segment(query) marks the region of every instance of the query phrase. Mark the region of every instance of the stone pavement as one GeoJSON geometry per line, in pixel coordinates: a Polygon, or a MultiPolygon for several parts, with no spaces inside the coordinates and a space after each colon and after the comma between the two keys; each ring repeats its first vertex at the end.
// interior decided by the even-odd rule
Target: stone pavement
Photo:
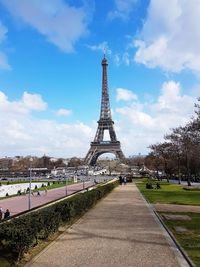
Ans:
{"type": "Polygon", "coordinates": [[[118,187],[105,198],[99,202],[96,206],[84,215],[83,217],[64,232],[57,240],[53,242],[30,262],[25,266],[40,267],[60,267],[64,266],[69,267],[145,267],[169,267],[188,266],[185,261],[174,246],[172,242],[143,198],[134,184],[126,184],[128,185],[118,187]]]}

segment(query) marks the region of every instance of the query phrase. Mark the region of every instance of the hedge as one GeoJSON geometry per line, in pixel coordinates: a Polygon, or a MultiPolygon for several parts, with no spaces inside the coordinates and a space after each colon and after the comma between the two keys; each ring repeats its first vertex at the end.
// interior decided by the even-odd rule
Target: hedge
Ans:
{"type": "Polygon", "coordinates": [[[69,198],[53,204],[49,206],[23,215],[17,218],[14,218],[8,221],[5,221],[0,224],[0,254],[6,255],[6,251],[7,252],[12,255],[12,259],[15,261],[21,259],[24,254],[33,246],[37,245],[38,240],[46,240],[49,236],[51,234],[57,231],[60,225],[67,223],[81,215],[90,208],[100,199],[109,193],[114,187],[118,185],[118,181],[106,184],[98,187],[90,191],[84,193],[80,193],[73,196],[69,198]]]}

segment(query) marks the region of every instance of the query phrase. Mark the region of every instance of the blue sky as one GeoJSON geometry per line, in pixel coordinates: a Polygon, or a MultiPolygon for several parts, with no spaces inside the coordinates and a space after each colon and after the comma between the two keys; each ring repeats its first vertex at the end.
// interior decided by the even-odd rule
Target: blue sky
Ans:
{"type": "Polygon", "coordinates": [[[153,0],[111,0],[107,1],[83,0],[0,0],[0,156],[31,155],[43,156],[44,154],[57,157],[85,156],[94,137],[96,131],[100,110],[102,69],[101,62],[105,50],[109,64],[108,71],[110,100],[116,133],[126,156],[148,153],[148,146],[153,143],[161,141],[170,128],[185,124],[194,113],[194,104],[200,95],[200,30],[198,23],[200,12],[200,2],[195,0],[171,0],[167,1],[153,0]]]}

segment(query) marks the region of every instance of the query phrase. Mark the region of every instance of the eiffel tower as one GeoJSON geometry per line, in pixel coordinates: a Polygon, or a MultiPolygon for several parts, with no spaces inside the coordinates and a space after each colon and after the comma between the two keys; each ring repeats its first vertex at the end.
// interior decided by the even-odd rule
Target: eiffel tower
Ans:
{"type": "Polygon", "coordinates": [[[100,118],[98,122],[98,126],[94,140],[90,145],[90,148],[85,158],[85,164],[89,165],[94,166],[99,156],[105,153],[113,153],[118,159],[122,160],[125,158],[123,152],[122,152],[120,143],[117,139],[116,134],[114,128],[114,122],[111,117],[111,114],[109,98],[108,87],[107,70],[108,62],[104,54],[104,57],[102,61],[102,94],[101,105],[100,118]],[[110,141],[104,141],[104,132],[106,129],[109,133],[110,139],[110,141]]]}

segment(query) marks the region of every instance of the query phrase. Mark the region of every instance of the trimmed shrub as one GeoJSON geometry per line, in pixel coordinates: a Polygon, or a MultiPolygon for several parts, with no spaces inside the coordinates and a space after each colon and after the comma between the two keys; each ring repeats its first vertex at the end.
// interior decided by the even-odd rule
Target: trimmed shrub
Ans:
{"type": "Polygon", "coordinates": [[[30,213],[25,214],[20,217],[12,219],[8,221],[2,222],[0,225],[0,253],[4,251],[9,251],[12,255],[15,260],[19,260],[23,255],[29,249],[34,246],[37,245],[38,239],[47,239],[49,235],[57,231],[60,225],[68,222],[72,219],[77,218],[90,208],[101,198],[108,194],[112,189],[118,185],[118,181],[100,186],[90,191],[84,193],[80,193],[52,205],[30,213]]]}

